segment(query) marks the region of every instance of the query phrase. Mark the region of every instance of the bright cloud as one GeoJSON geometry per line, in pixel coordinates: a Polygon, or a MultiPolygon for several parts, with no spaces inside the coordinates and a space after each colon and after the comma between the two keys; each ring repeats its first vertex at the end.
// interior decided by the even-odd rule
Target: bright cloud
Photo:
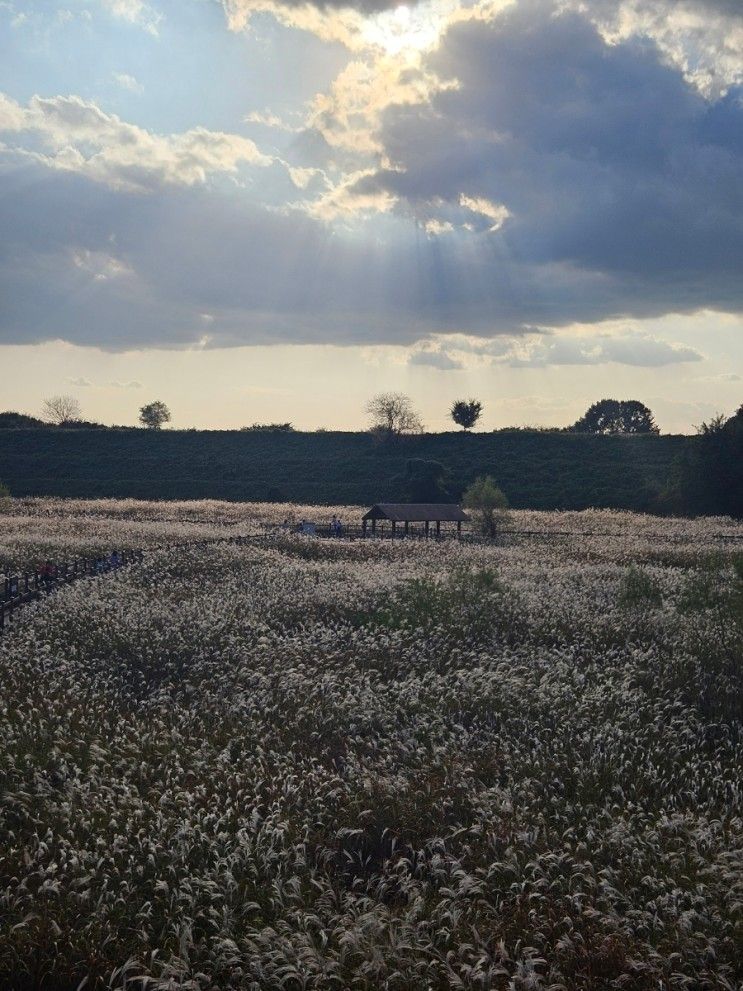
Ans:
{"type": "Polygon", "coordinates": [[[156,36],[163,17],[155,8],[144,0],[99,0],[102,7],[114,17],[129,23],[140,26],[149,33],[156,36]]]}
{"type": "Polygon", "coordinates": [[[126,73],[114,73],[113,76],[114,81],[123,89],[133,93],[140,94],[144,93],[144,88],[142,84],[138,82],[134,76],[126,73]]]}
{"type": "Polygon", "coordinates": [[[209,175],[220,173],[235,174],[241,164],[266,166],[272,159],[260,153],[253,141],[237,135],[195,128],[181,134],[157,135],[105,112],[96,105],[74,96],[46,98],[34,96],[25,108],[4,96],[0,104],[0,132],[29,132],[41,139],[42,151],[19,147],[16,151],[54,168],[78,173],[116,188],[145,193],[165,184],[189,186],[204,182],[209,175]]]}
{"type": "Polygon", "coordinates": [[[641,367],[659,367],[681,363],[703,361],[703,356],[695,348],[653,338],[642,333],[616,337],[580,338],[563,336],[519,343],[502,359],[513,367],[543,367],[551,365],[599,365],[613,363],[641,367]]]}

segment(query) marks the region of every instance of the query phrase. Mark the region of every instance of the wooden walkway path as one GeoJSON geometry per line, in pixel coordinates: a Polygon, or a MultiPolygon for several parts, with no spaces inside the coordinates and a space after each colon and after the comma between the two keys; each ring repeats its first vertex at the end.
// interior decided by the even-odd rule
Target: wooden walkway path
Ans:
{"type": "Polygon", "coordinates": [[[44,575],[37,571],[9,576],[0,582],[0,636],[8,628],[21,609],[33,602],[41,599],[67,585],[84,578],[95,578],[118,571],[130,565],[142,562],[146,553],[162,551],[172,551],[224,543],[241,544],[266,541],[268,534],[220,537],[177,544],[159,545],[143,549],[127,549],[119,553],[120,564],[112,565],[109,557],[104,556],[79,558],[67,563],[52,563],[52,575],[44,575]]]}

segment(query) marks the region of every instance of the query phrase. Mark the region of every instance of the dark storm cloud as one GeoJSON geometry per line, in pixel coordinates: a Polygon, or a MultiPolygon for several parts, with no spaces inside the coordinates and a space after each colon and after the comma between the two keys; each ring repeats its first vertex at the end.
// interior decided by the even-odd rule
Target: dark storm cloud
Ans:
{"type": "Polygon", "coordinates": [[[629,312],[652,317],[676,309],[718,305],[726,291],[730,310],[739,302],[739,291],[721,276],[708,280],[706,294],[665,273],[649,280],[644,274],[624,273],[621,278],[561,264],[515,259],[495,235],[478,235],[475,249],[446,237],[429,239],[420,230],[388,243],[362,237],[338,235],[319,222],[297,214],[284,215],[237,203],[233,196],[205,190],[181,190],[150,197],[108,189],[85,178],[33,167],[16,174],[11,193],[0,197],[0,343],[28,343],[59,338],[115,350],[143,347],[224,346],[248,343],[411,343],[435,333],[466,332],[485,336],[520,333],[525,327],[596,321],[629,312]]]}
{"type": "MultiPolygon", "coordinates": [[[[431,216],[465,196],[503,204],[512,215],[497,235],[491,235],[492,251],[508,264],[565,266],[567,271],[606,280],[607,311],[624,288],[624,312],[638,314],[664,300],[668,311],[707,306],[738,310],[743,304],[743,105],[737,91],[712,104],[706,101],[676,71],[661,62],[652,44],[634,41],[609,47],[586,20],[574,13],[549,19],[534,17],[535,5],[524,3],[490,26],[472,22],[452,28],[431,64],[442,77],[458,80],[458,87],[438,94],[431,107],[401,107],[388,110],[382,135],[385,151],[397,168],[363,179],[364,193],[385,189],[401,197],[403,206],[419,216],[431,216]]],[[[556,301],[555,319],[565,316],[556,301]]],[[[603,293],[598,281],[591,295],[603,293]]]]}
{"type": "Polygon", "coordinates": [[[116,191],[81,177],[29,165],[0,174],[0,299],[0,343],[21,343],[61,338],[78,343],[120,349],[147,346],[184,346],[204,340],[211,346],[288,341],[354,343],[415,341],[433,330],[459,329],[465,306],[470,324],[484,334],[496,330],[493,314],[509,332],[519,328],[521,305],[497,283],[489,288],[486,269],[474,273],[484,287],[470,299],[465,289],[468,276],[456,255],[443,253],[417,234],[387,246],[365,238],[339,236],[323,224],[296,212],[288,215],[247,205],[231,194],[199,189],[164,191],[155,197],[116,191]]]}

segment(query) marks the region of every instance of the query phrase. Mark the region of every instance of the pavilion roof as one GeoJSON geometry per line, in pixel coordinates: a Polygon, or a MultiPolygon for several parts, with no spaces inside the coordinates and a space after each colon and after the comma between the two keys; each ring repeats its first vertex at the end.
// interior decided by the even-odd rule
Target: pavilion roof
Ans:
{"type": "Polygon", "coordinates": [[[380,503],[372,506],[362,519],[367,520],[380,519],[395,522],[463,522],[469,519],[460,506],[453,504],[380,503]]]}

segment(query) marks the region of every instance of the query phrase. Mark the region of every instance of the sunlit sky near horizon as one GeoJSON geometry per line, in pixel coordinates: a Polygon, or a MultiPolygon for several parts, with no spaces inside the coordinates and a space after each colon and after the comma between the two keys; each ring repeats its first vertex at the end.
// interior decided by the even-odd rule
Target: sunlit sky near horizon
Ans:
{"type": "Polygon", "coordinates": [[[256,421],[291,421],[301,429],[362,427],[365,401],[377,390],[409,393],[429,429],[447,429],[450,401],[475,395],[484,403],[483,430],[510,425],[567,425],[599,397],[638,398],[651,406],[663,431],[685,432],[717,412],[732,413],[743,400],[743,2],[730,0],[433,0],[403,5],[374,0],[319,5],[259,0],[0,0],[0,408],[38,414],[44,395],[75,394],[89,419],[133,424],[139,405],[158,397],[172,406],[174,427],[236,427],[256,421]]]}

